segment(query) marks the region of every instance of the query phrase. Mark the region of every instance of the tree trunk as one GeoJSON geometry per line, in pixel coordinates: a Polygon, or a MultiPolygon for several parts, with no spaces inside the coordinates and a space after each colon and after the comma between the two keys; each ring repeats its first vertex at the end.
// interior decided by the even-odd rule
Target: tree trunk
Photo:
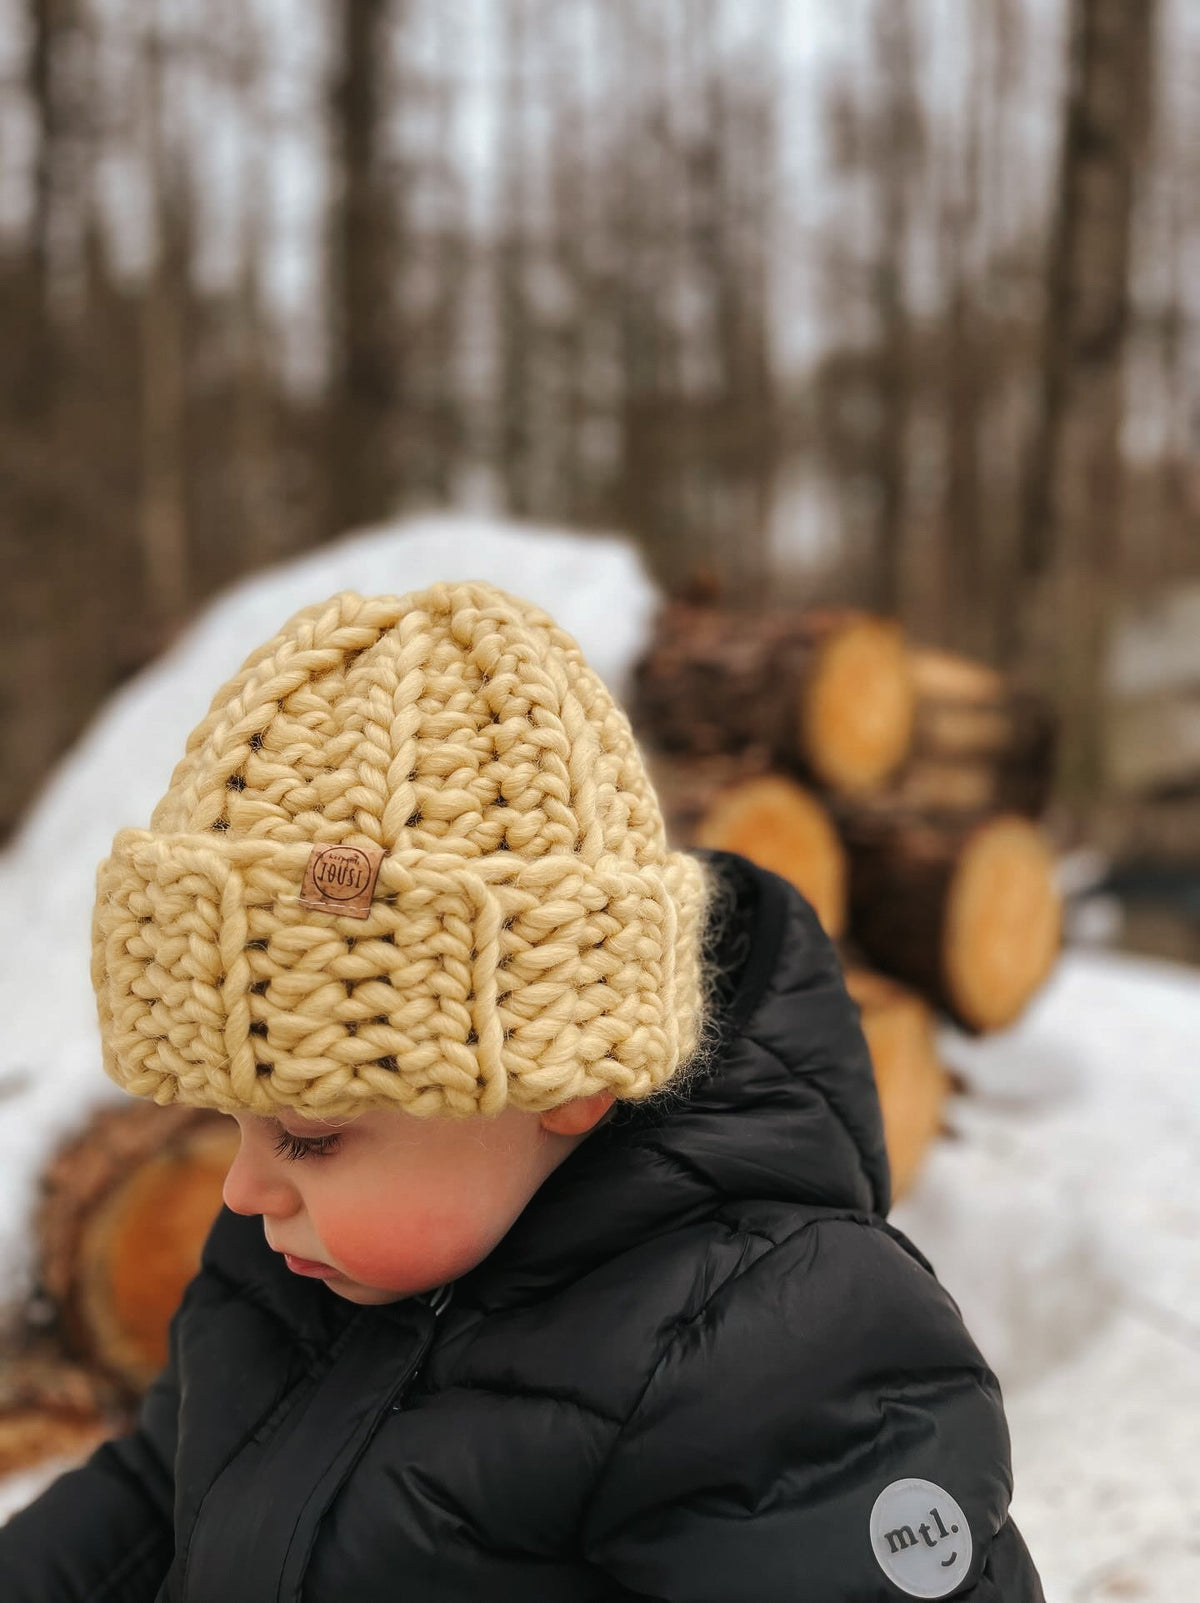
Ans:
{"type": "Polygon", "coordinates": [[[335,165],[330,283],[330,322],[335,358],[330,390],[330,533],[356,527],[384,516],[392,509],[398,490],[392,432],[397,427],[401,381],[401,349],[396,323],[399,234],[397,186],[387,170],[384,151],[391,0],[340,0],[337,73],[332,96],[332,131],[335,165]]]}
{"type": "Polygon", "coordinates": [[[140,534],[146,600],[153,625],[168,633],[182,621],[188,600],[187,524],[184,489],[184,322],[190,263],[186,240],[184,175],[168,144],[164,110],[166,55],[158,9],[144,39],[144,67],[148,106],[148,130],[155,219],[155,257],[142,302],[141,354],[142,468],[140,534]]]}
{"type": "Polygon", "coordinates": [[[1079,801],[1095,792],[1104,775],[1101,748],[1102,660],[1120,555],[1122,376],[1130,304],[1129,270],[1135,170],[1148,119],[1157,11],[1155,0],[1071,0],[1070,71],[1057,202],[1050,246],[1044,318],[1039,416],[1029,462],[1019,564],[1032,611],[1026,620],[1027,639],[1021,642],[1015,609],[1005,643],[1011,661],[1023,646],[1033,657],[1064,714],[1063,795],[1079,801]]]}
{"type": "Polygon", "coordinates": [[[908,348],[910,333],[906,285],[912,170],[920,131],[921,104],[914,77],[913,23],[910,0],[879,0],[875,21],[879,59],[885,76],[884,103],[877,138],[877,242],[873,267],[875,303],[879,322],[879,393],[880,411],[878,503],[875,593],[876,609],[905,619],[908,443],[912,389],[908,348]]]}

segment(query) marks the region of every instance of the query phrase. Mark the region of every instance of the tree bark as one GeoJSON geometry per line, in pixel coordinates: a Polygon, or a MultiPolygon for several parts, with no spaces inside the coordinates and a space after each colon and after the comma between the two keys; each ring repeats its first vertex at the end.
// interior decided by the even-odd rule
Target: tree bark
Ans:
{"type": "Polygon", "coordinates": [[[188,536],[184,486],[185,316],[190,264],[187,238],[185,185],[181,166],[169,146],[165,117],[166,48],[163,40],[161,14],[156,6],[144,40],[144,69],[148,110],[149,165],[152,177],[155,225],[155,257],[142,302],[141,339],[141,490],[140,531],[145,593],[151,621],[167,634],[183,619],[188,597],[188,536]]]}
{"type": "Polygon", "coordinates": [[[1156,0],[1071,0],[1070,71],[1058,190],[1047,268],[1038,420],[1029,461],[1018,561],[1029,605],[1024,621],[1013,615],[1004,644],[1010,661],[1021,651],[1031,653],[1047,683],[1055,687],[1064,720],[1063,795],[1079,800],[1096,791],[1104,775],[1101,744],[1102,670],[1108,622],[1120,558],[1122,375],[1130,308],[1129,271],[1135,173],[1148,119],[1157,12],[1156,0]]]}
{"type": "Polygon", "coordinates": [[[913,697],[909,659],[901,630],[890,620],[842,609],[733,612],[676,601],[661,612],[650,649],[635,668],[631,714],[640,734],[664,749],[698,754],[765,751],[773,767],[793,770],[837,791],[860,792],[878,788],[898,767],[907,753],[912,727],[913,697]]]}
{"type": "Polygon", "coordinates": [[[391,430],[396,426],[401,386],[401,352],[396,323],[400,203],[385,162],[384,110],[388,103],[386,77],[393,0],[340,0],[338,62],[331,107],[335,165],[330,283],[330,324],[335,357],[330,392],[330,533],[378,520],[392,509],[398,488],[391,430]]]}

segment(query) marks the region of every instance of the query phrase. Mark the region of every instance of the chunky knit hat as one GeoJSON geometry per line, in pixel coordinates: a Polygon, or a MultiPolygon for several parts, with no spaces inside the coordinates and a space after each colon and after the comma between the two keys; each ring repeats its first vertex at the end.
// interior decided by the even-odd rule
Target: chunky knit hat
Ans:
{"type": "Polygon", "coordinates": [[[708,880],[699,858],[667,850],[662,818],[627,719],[570,637],[539,609],[484,582],[446,583],[400,598],[343,594],[299,612],[215,695],[146,830],[124,829],[98,870],[92,965],[107,1073],[130,1092],[156,1100],[268,1115],[284,1107],[327,1118],[385,1106],[421,1116],[495,1115],[508,1105],[538,1112],[602,1090],[634,1102],[662,1087],[695,1049],[701,1022],[700,940],[708,880]]]}

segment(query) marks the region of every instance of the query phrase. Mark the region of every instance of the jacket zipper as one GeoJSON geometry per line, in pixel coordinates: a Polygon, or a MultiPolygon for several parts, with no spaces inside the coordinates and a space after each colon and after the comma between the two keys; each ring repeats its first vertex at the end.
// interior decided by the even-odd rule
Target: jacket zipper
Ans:
{"type": "Polygon", "coordinates": [[[427,1293],[420,1294],[417,1299],[430,1308],[435,1316],[435,1326],[428,1336],[418,1356],[415,1364],[400,1380],[396,1400],[391,1403],[389,1412],[395,1413],[403,1410],[405,1401],[420,1375],[427,1357],[433,1345],[436,1332],[436,1321],[452,1301],[454,1286],[452,1282],[438,1287],[427,1293]]]}

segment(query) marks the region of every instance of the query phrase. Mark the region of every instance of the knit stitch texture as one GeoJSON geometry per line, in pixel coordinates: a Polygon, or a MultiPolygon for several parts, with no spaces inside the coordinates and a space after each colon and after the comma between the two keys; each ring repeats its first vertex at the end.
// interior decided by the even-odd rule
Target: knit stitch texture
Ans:
{"type": "Polygon", "coordinates": [[[92,961],[106,1072],[131,1093],[156,1100],[268,1115],[284,1107],[327,1119],[386,1105],[421,1117],[495,1115],[508,1105],[538,1112],[602,1090],[635,1102],[660,1089],[697,1047],[702,1007],[700,945],[709,879],[699,858],[668,850],[660,810],[627,719],[572,639],[538,608],[484,582],[443,584],[399,598],[342,594],[300,611],[215,695],[146,830],[123,829],[98,871],[92,961]],[[313,845],[333,843],[385,851],[366,919],[301,906],[301,885],[313,845]]]}

